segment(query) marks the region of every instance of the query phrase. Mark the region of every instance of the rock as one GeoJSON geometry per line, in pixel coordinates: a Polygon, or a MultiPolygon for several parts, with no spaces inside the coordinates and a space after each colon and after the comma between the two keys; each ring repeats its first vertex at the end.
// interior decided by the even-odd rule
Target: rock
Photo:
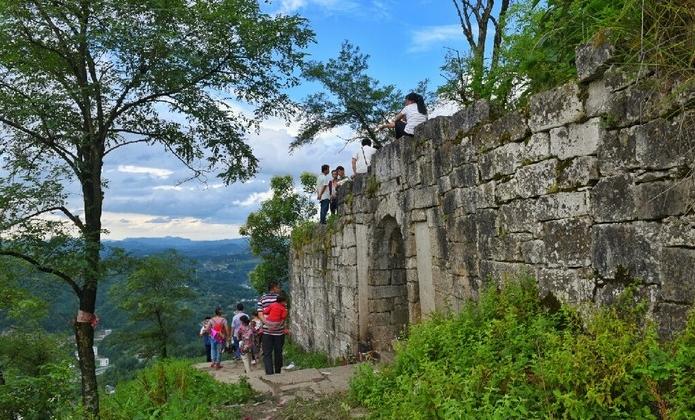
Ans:
{"type": "Polygon", "coordinates": [[[661,229],[657,223],[634,222],[632,223],[604,224],[592,226],[592,246],[593,264],[598,274],[605,279],[616,280],[616,274],[620,276],[617,280],[626,281],[635,278],[646,284],[659,284],[660,280],[659,248],[658,233],[661,229]]]}
{"type": "Polygon", "coordinates": [[[460,110],[451,116],[450,121],[450,130],[448,134],[449,139],[451,139],[455,142],[468,134],[472,128],[473,128],[489,119],[490,111],[490,106],[488,102],[484,100],[480,100],[467,107],[460,110]]]}
{"type": "Polygon", "coordinates": [[[487,181],[497,177],[512,174],[515,170],[521,166],[520,155],[520,144],[516,143],[508,143],[480,156],[479,164],[481,180],[487,181]]]}
{"type": "Polygon", "coordinates": [[[520,152],[521,156],[520,157],[522,165],[533,163],[546,159],[550,156],[550,138],[549,133],[545,132],[533,134],[529,139],[522,144],[520,152]]]}
{"type": "Polygon", "coordinates": [[[640,123],[646,122],[659,116],[661,103],[663,96],[656,87],[654,83],[647,80],[630,86],[623,90],[618,91],[610,95],[606,108],[603,120],[605,128],[621,128],[640,123]]]}
{"type": "Polygon", "coordinates": [[[543,235],[542,239],[545,244],[545,261],[552,267],[583,267],[591,264],[591,223],[589,218],[581,218],[579,219],[565,219],[550,221],[543,223],[543,235]]]}
{"type": "Polygon", "coordinates": [[[661,290],[663,299],[673,302],[693,304],[695,300],[695,249],[666,247],[662,249],[660,260],[661,276],[662,281],[661,290]]]}
{"type": "Polygon", "coordinates": [[[478,181],[478,169],[477,165],[467,164],[457,168],[452,171],[451,178],[451,182],[453,186],[458,187],[475,187],[478,181]]]}
{"type": "Polygon", "coordinates": [[[576,305],[584,303],[591,302],[595,285],[591,277],[590,271],[582,269],[567,270],[551,269],[542,268],[537,271],[537,276],[540,296],[545,296],[551,293],[559,299],[562,303],[576,305]]]}
{"type": "Polygon", "coordinates": [[[597,151],[604,132],[599,118],[593,118],[582,124],[572,124],[567,127],[562,127],[554,129],[550,131],[550,154],[562,160],[578,156],[595,155],[597,151]]]}
{"type": "MultiPolygon", "coordinates": [[[[688,132],[688,127],[692,127],[687,120],[678,119],[670,123],[663,119],[657,119],[646,124],[635,127],[632,133],[634,137],[636,162],[642,167],[652,169],[666,169],[683,165],[689,149],[693,147],[691,143],[693,131],[688,132]],[[685,140],[688,135],[690,140],[685,140]]],[[[694,118],[695,113],[689,115],[694,118]]]]}
{"type": "Polygon", "coordinates": [[[615,52],[615,46],[606,42],[596,45],[593,41],[591,43],[580,45],[575,50],[576,56],[575,60],[579,81],[584,83],[601,77],[613,60],[615,52]]]}
{"type": "Polygon", "coordinates": [[[666,302],[660,302],[657,306],[654,316],[657,322],[660,336],[666,339],[672,339],[678,332],[683,330],[686,326],[688,313],[692,306],[666,302]]]}
{"type": "Polygon", "coordinates": [[[636,209],[632,176],[628,174],[604,178],[598,181],[591,191],[590,196],[590,200],[592,208],[592,213],[596,222],[613,222],[634,220],[636,217],[636,209]]]}
{"type": "Polygon", "coordinates": [[[414,133],[416,138],[424,139],[430,142],[440,143],[448,136],[450,129],[451,117],[439,116],[438,117],[432,118],[421,124],[416,127],[414,133]]]}
{"type": "Polygon", "coordinates": [[[518,188],[518,195],[525,198],[539,196],[554,192],[558,187],[556,178],[558,161],[555,159],[550,159],[534,164],[521,167],[516,173],[515,177],[518,188]]]}
{"type": "Polygon", "coordinates": [[[565,190],[576,190],[580,187],[594,184],[599,179],[598,160],[595,156],[581,156],[576,158],[565,161],[559,162],[557,166],[557,184],[560,189],[565,190]]]}
{"type": "Polygon", "coordinates": [[[602,175],[618,175],[637,167],[638,165],[636,158],[636,138],[634,134],[635,128],[631,127],[626,129],[620,130],[609,131],[604,134],[603,139],[598,148],[599,170],[602,175]]]}
{"type": "Polygon", "coordinates": [[[529,130],[524,116],[518,112],[511,112],[506,114],[494,121],[481,127],[473,137],[474,143],[480,151],[486,151],[511,142],[516,142],[521,140],[528,134],[529,130]]]}
{"type": "Polygon", "coordinates": [[[528,125],[534,133],[550,129],[581,120],[584,116],[584,111],[580,95],[579,87],[573,83],[568,83],[555,89],[537,94],[531,97],[530,102],[530,119],[528,125]]]}
{"type": "Polygon", "coordinates": [[[540,197],[537,201],[536,210],[536,220],[543,221],[571,218],[588,215],[590,210],[589,203],[589,194],[586,192],[559,192],[561,193],[552,194],[540,197]]]}
{"type": "Polygon", "coordinates": [[[637,218],[644,220],[649,220],[660,219],[670,216],[684,214],[695,201],[695,188],[693,178],[674,181],[655,182],[643,183],[634,187],[634,193],[637,205],[637,218]]]}
{"type": "Polygon", "coordinates": [[[587,97],[585,101],[586,116],[590,118],[596,117],[606,113],[607,112],[610,99],[611,91],[607,88],[604,80],[598,80],[588,84],[587,90],[587,97]]]}

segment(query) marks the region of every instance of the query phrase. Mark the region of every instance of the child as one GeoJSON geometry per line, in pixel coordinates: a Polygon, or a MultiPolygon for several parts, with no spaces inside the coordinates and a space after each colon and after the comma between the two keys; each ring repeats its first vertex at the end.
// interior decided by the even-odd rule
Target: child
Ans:
{"type": "Polygon", "coordinates": [[[268,305],[269,306],[262,310],[265,316],[266,323],[283,323],[287,316],[286,297],[282,292],[278,296],[275,302],[268,305]]]}
{"type": "Polygon", "coordinates": [[[250,325],[253,331],[252,359],[251,364],[254,365],[257,363],[257,360],[260,353],[261,345],[261,338],[263,333],[262,326],[262,322],[256,313],[251,321],[250,325]]]}
{"type": "Polygon", "coordinates": [[[239,349],[246,373],[250,375],[250,360],[253,352],[252,352],[254,337],[254,331],[250,325],[250,321],[247,315],[242,315],[239,319],[241,324],[238,328],[236,338],[238,339],[239,349]]]}

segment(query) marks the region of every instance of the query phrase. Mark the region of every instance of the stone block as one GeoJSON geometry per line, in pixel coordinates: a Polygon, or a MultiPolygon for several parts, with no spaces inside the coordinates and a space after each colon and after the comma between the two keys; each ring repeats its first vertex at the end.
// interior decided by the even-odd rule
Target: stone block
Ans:
{"type": "Polygon", "coordinates": [[[658,284],[660,280],[659,273],[659,247],[658,235],[660,228],[658,223],[635,222],[631,223],[607,224],[595,225],[591,227],[593,265],[598,275],[605,279],[624,281],[634,278],[640,279],[644,284],[658,284]]]}
{"type": "Polygon", "coordinates": [[[562,190],[575,190],[581,187],[594,184],[599,179],[598,160],[595,156],[581,156],[568,160],[559,162],[557,168],[557,185],[562,190]]]}
{"type": "Polygon", "coordinates": [[[654,317],[658,325],[659,336],[666,339],[672,339],[678,332],[683,330],[686,326],[688,313],[691,308],[691,305],[687,305],[665,302],[660,302],[657,306],[654,315],[654,317]]]}
{"type": "Polygon", "coordinates": [[[444,214],[453,214],[457,209],[462,208],[465,213],[474,213],[476,209],[475,201],[476,199],[476,188],[457,188],[446,193],[444,197],[443,208],[444,214]]]}
{"type": "Polygon", "coordinates": [[[511,179],[505,182],[500,182],[496,185],[494,190],[495,198],[494,202],[497,204],[502,204],[507,203],[513,200],[521,197],[518,184],[515,178],[511,178],[511,179]]]}
{"type": "Polygon", "coordinates": [[[536,203],[536,219],[542,221],[571,218],[588,215],[590,211],[589,200],[589,196],[588,192],[562,192],[539,197],[536,203]]]}
{"type": "Polygon", "coordinates": [[[554,89],[531,96],[530,103],[530,118],[528,125],[534,133],[550,129],[581,120],[584,116],[584,112],[579,87],[573,83],[569,83],[554,89]]]}
{"type": "Polygon", "coordinates": [[[695,301],[695,249],[664,247],[661,252],[660,263],[661,290],[662,298],[672,302],[693,304],[695,301]]]}
{"type": "Polygon", "coordinates": [[[658,117],[660,113],[660,104],[663,98],[655,83],[646,83],[642,81],[621,90],[613,93],[609,98],[603,120],[607,128],[621,128],[640,123],[643,123],[658,117]]]}
{"type": "Polygon", "coordinates": [[[521,232],[531,232],[532,227],[536,221],[536,204],[534,200],[517,200],[501,206],[499,210],[499,229],[500,233],[521,232]]]}
{"type": "Polygon", "coordinates": [[[485,122],[489,119],[490,111],[490,106],[488,102],[484,100],[480,100],[458,111],[450,117],[450,130],[448,134],[449,138],[454,140],[459,139],[468,134],[470,130],[480,124],[485,122]]]}
{"type": "Polygon", "coordinates": [[[576,219],[565,219],[550,221],[543,223],[543,235],[542,239],[545,243],[545,260],[549,266],[558,267],[583,267],[591,264],[591,221],[587,218],[580,218],[576,219]]]}
{"type": "Polygon", "coordinates": [[[633,189],[633,180],[631,175],[626,174],[600,179],[590,192],[590,198],[592,213],[596,222],[613,222],[634,220],[636,217],[636,212],[635,199],[633,189]]]}
{"type": "Polygon", "coordinates": [[[492,279],[497,285],[503,285],[505,281],[513,280],[521,276],[533,274],[534,270],[530,265],[522,263],[504,262],[485,260],[480,261],[480,279],[492,279]]]}
{"type": "Polygon", "coordinates": [[[689,216],[670,217],[662,221],[662,226],[663,243],[665,246],[678,247],[692,247],[695,242],[695,215],[687,215],[689,216]]]}
{"type": "Polygon", "coordinates": [[[449,270],[455,275],[464,276],[477,275],[478,269],[477,263],[478,259],[478,252],[475,241],[468,243],[454,243],[450,248],[449,270]]]}
{"type": "Polygon", "coordinates": [[[489,150],[508,143],[518,141],[524,138],[527,134],[529,130],[527,125],[526,118],[520,113],[515,111],[506,114],[494,121],[481,127],[473,137],[473,140],[479,150],[489,150]]]}
{"type": "Polygon", "coordinates": [[[599,168],[600,172],[603,176],[610,175],[617,175],[625,172],[631,169],[638,167],[635,150],[636,146],[634,131],[634,126],[626,129],[610,131],[605,133],[598,149],[599,168]]]}
{"type": "Polygon", "coordinates": [[[522,197],[526,198],[531,197],[535,197],[547,194],[557,188],[557,178],[556,180],[558,160],[554,159],[550,159],[534,164],[521,167],[516,173],[515,177],[518,187],[518,194],[522,197]]]}
{"type": "Polygon", "coordinates": [[[679,166],[683,164],[692,145],[693,131],[695,124],[681,119],[670,122],[663,119],[658,119],[645,124],[635,127],[633,132],[634,136],[636,161],[641,167],[651,169],[666,169],[679,166]],[[688,127],[692,131],[685,131],[688,127]]]}
{"type": "Polygon", "coordinates": [[[600,116],[606,113],[608,109],[609,99],[612,92],[607,88],[604,80],[597,80],[590,83],[587,88],[587,93],[585,103],[586,116],[589,118],[600,116]]]}
{"type": "Polygon", "coordinates": [[[405,294],[407,293],[407,289],[402,285],[391,285],[389,286],[376,286],[371,289],[371,297],[375,299],[392,298],[405,298],[405,294]]]}
{"type": "Polygon", "coordinates": [[[682,180],[642,183],[634,187],[634,194],[637,207],[637,218],[644,220],[662,219],[668,216],[672,216],[684,214],[695,201],[695,188],[693,178],[680,179],[682,180]]]}
{"type": "Polygon", "coordinates": [[[614,46],[606,42],[598,44],[591,42],[589,43],[580,45],[576,47],[575,51],[576,57],[575,61],[577,70],[577,74],[580,82],[588,82],[600,78],[609,67],[614,58],[615,50],[614,46]]]}
{"type": "Polygon", "coordinates": [[[537,275],[540,296],[544,296],[551,294],[563,303],[574,305],[591,302],[595,285],[591,275],[590,270],[582,269],[575,269],[571,270],[547,269],[543,268],[538,270],[537,275]]]}
{"type": "Polygon", "coordinates": [[[415,137],[418,138],[425,139],[431,142],[440,142],[447,137],[451,128],[451,117],[439,116],[434,118],[429,119],[415,128],[415,137]]]}
{"type": "Polygon", "coordinates": [[[467,216],[452,218],[447,221],[447,228],[446,232],[448,240],[453,243],[458,243],[475,244],[477,236],[477,217],[474,215],[465,215],[467,216]]]}
{"type": "Polygon", "coordinates": [[[483,184],[479,184],[476,188],[476,206],[478,209],[483,208],[496,208],[496,181],[490,181],[483,184]]]}
{"type": "Polygon", "coordinates": [[[529,240],[520,244],[521,259],[525,262],[529,264],[545,264],[545,243],[541,240],[529,240]]]}
{"type": "Polygon", "coordinates": [[[522,143],[520,151],[520,158],[523,165],[540,161],[550,157],[550,136],[548,132],[542,132],[538,133],[535,133],[529,137],[526,141],[522,143]]]}
{"type": "Polygon", "coordinates": [[[521,166],[520,153],[521,145],[518,143],[508,143],[480,156],[479,162],[480,174],[482,180],[487,181],[496,177],[513,174],[515,170],[521,166]]]}
{"type": "Polygon", "coordinates": [[[457,188],[466,187],[471,187],[475,186],[478,182],[478,169],[477,165],[471,164],[465,164],[453,170],[450,177],[452,185],[457,188]]]}
{"type": "Polygon", "coordinates": [[[375,313],[388,312],[392,311],[394,307],[394,303],[392,298],[388,298],[384,299],[370,299],[368,305],[370,313],[375,313]]]}
{"type": "Polygon", "coordinates": [[[438,198],[438,193],[436,188],[421,188],[408,191],[409,200],[412,209],[421,209],[433,207],[437,205],[439,201],[438,198]]]}
{"type": "Polygon", "coordinates": [[[597,151],[604,132],[599,118],[593,118],[581,124],[571,124],[566,127],[555,128],[550,131],[550,153],[562,160],[578,156],[595,155],[597,151]]]}
{"type": "Polygon", "coordinates": [[[460,166],[460,165],[468,163],[476,162],[478,158],[477,152],[470,137],[466,137],[461,140],[460,144],[459,144],[452,148],[451,162],[454,167],[460,166]]]}
{"type": "Polygon", "coordinates": [[[437,182],[440,194],[443,194],[451,190],[452,188],[451,176],[444,176],[439,178],[437,182]]]}

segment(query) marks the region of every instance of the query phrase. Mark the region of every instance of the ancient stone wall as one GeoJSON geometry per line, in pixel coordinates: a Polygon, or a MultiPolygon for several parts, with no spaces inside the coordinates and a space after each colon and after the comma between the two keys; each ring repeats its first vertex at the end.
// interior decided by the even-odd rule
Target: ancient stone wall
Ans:
{"type": "Polygon", "coordinates": [[[695,302],[695,188],[692,175],[695,125],[694,94],[675,82],[668,90],[648,76],[636,77],[610,64],[611,49],[587,47],[578,50],[578,81],[532,97],[528,109],[495,117],[486,102],[480,102],[449,117],[437,117],[418,127],[415,137],[392,142],[375,154],[369,173],[341,187],[339,220],[328,228],[318,227],[313,242],[291,252],[291,328],[294,339],[306,348],[323,351],[334,357],[352,354],[363,348],[387,349],[404,327],[433,312],[458,311],[468,298],[475,298],[484,283],[523,273],[534,275],[543,295],[551,294],[562,302],[582,306],[609,304],[634,279],[650,305],[649,316],[656,320],[662,333],[668,335],[683,325],[687,309],[695,302]]]}

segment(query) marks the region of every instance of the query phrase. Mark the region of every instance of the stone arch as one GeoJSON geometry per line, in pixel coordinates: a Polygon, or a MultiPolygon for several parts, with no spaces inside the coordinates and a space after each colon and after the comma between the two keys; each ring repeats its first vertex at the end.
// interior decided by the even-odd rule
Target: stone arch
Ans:
{"type": "Polygon", "coordinates": [[[400,226],[393,216],[385,216],[379,223],[373,231],[372,240],[372,255],[369,273],[368,300],[368,334],[373,350],[392,351],[392,342],[403,330],[408,325],[409,317],[408,290],[406,278],[405,245],[400,226]]]}

